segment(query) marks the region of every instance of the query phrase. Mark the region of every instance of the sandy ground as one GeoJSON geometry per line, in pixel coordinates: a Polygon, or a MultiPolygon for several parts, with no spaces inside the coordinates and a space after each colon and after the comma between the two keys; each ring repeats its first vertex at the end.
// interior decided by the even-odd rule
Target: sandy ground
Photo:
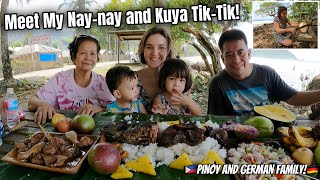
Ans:
{"type": "MultiPolygon", "coordinates": [[[[274,40],[274,24],[272,23],[264,23],[266,24],[259,25],[254,27],[253,32],[253,47],[256,48],[268,48],[272,49],[279,48],[288,48],[286,47],[277,45],[274,40]]],[[[299,43],[299,45],[295,45],[292,47],[290,48],[311,48],[309,45],[310,45],[310,42],[303,41],[299,41],[295,40],[296,43],[299,43]]],[[[313,28],[316,33],[317,31],[316,27],[315,29],[313,28]]],[[[317,48],[315,47],[311,47],[313,48],[317,48]]]]}
{"type": "MultiPolygon", "coordinates": [[[[51,69],[42,70],[24,73],[16,75],[14,75],[14,78],[19,80],[23,80],[25,79],[31,82],[44,82],[51,77],[57,73],[63,71],[71,69],[75,67],[74,65],[64,65],[63,67],[51,69]]],[[[30,97],[36,94],[36,90],[31,90],[29,91],[22,91],[16,92],[17,96],[18,96],[20,109],[26,109],[28,100],[30,97]]],[[[108,62],[103,62],[97,63],[95,68],[92,70],[100,74],[105,75],[108,70],[109,69],[117,64],[117,61],[112,61],[108,62]]],[[[136,71],[145,66],[141,64],[128,64],[128,60],[119,61],[125,65],[130,65],[130,68],[136,71]]],[[[193,64],[197,62],[197,61],[201,62],[202,60],[198,57],[189,57],[185,58],[182,58],[187,61],[188,64],[193,64]]]]}
{"type": "MultiPolygon", "coordinates": [[[[39,78],[49,78],[53,76],[55,74],[59,72],[71,69],[75,67],[74,65],[65,65],[62,67],[51,69],[41,70],[37,71],[22,73],[23,74],[14,75],[14,78],[17,79],[24,79],[26,78],[30,80],[36,80],[39,78]]],[[[107,71],[103,72],[102,70],[107,69],[117,64],[117,62],[115,61],[112,61],[108,62],[103,62],[97,63],[95,68],[93,70],[98,73],[103,74],[107,73],[105,72],[107,71]]],[[[188,64],[193,64],[198,62],[202,62],[202,59],[198,56],[194,57],[186,57],[182,59],[186,61],[187,61],[188,64]]],[[[136,63],[136,65],[133,65],[133,69],[139,69],[139,67],[144,67],[136,63]]],[[[120,61],[120,63],[124,63],[124,64],[128,62],[128,60],[123,60],[125,61],[120,61]]],[[[3,78],[0,78],[0,80],[3,80],[3,78]]]]}

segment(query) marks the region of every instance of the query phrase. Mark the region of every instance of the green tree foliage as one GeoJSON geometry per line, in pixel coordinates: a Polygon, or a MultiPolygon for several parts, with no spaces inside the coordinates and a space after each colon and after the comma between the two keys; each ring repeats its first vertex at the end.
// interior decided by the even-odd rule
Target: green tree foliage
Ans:
{"type": "Polygon", "coordinates": [[[11,42],[9,46],[13,48],[17,47],[21,47],[22,45],[23,44],[19,41],[13,41],[15,42],[11,42]]]}
{"type": "MultiPolygon", "coordinates": [[[[230,0],[187,0],[183,1],[179,0],[169,0],[168,4],[168,8],[179,8],[183,7],[188,9],[189,12],[191,12],[191,6],[194,5],[200,5],[198,4],[204,5],[211,8],[211,10],[214,10],[216,4],[220,4],[225,3],[232,4],[236,3],[236,1],[230,0]]],[[[205,31],[209,34],[218,33],[216,32],[221,32],[223,26],[224,26],[229,22],[227,21],[218,21],[214,18],[213,21],[203,22],[193,22],[192,19],[192,13],[189,13],[189,21],[188,23],[192,25],[194,27],[205,31]]],[[[185,41],[190,40],[190,35],[181,31],[181,27],[187,26],[186,25],[186,23],[179,23],[179,24],[175,26],[171,26],[172,35],[174,40],[180,40],[180,39],[185,41]]],[[[241,19],[240,21],[245,22],[251,21],[252,3],[248,1],[244,1],[241,5],[241,19]]],[[[233,21],[231,26],[232,26],[236,25],[239,21],[238,21],[233,21]]]]}
{"type": "MultiPolygon", "coordinates": [[[[206,43],[214,43],[206,47],[199,47],[200,51],[209,48],[209,52],[205,53],[215,57],[214,61],[219,63],[219,49],[216,44],[215,40],[212,35],[215,33],[220,33],[236,25],[239,21],[246,22],[251,21],[252,3],[248,0],[166,0],[166,8],[187,8],[189,12],[188,14],[189,18],[189,23],[179,23],[176,25],[172,25],[168,24],[173,39],[175,50],[176,52],[181,53],[182,51],[182,46],[187,42],[196,42],[198,38],[205,38],[206,43]],[[215,10],[215,4],[221,4],[223,3],[232,4],[236,3],[240,3],[240,20],[224,21],[218,21],[214,19],[208,22],[193,22],[192,18],[191,7],[193,5],[197,5],[201,4],[211,8],[211,10],[215,10]],[[201,36],[191,35],[193,33],[185,33],[182,29],[188,27],[186,26],[192,27],[194,32],[201,33],[201,36]],[[211,49],[215,47],[215,51],[211,49]]],[[[144,10],[148,7],[153,7],[154,4],[165,4],[154,1],[146,0],[129,0],[125,1],[117,0],[111,0],[110,2],[105,4],[103,8],[99,10],[104,12],[113,11],[119,11],[123,12],[122,18],[126,18],[125,13],[129,10],[144,10]]],[[[120,30],[135,30],[148,29],[149,25],[126,25],[126,19],[122,19],[121,27],[117,28],[111,27],[113,26],[95,27],[91,28],[90,33],[94,34],[100,39],[106,39],[106,34],[111,31],[120,30]]],[[[120,44],[120,49],[127,49],[125,44],[120,44]]],[[[114,37],[111,41],[111,46],[114,46],[114,37]]],[[[105,47],[106,45],[103,41],[101,46],[105,47]]],[[[218,63],[213,66],[220,66],[218,63]]],[[[215,74],[217,71],[215,69],[215,74]]],[[[154,16],[152,19],[154,20],[154,16]]]]}
{"type": "Polygon", "coordinates": [[[272,17],[277,14],[278,7],[281,6],[282,6],[282,4],[278,2],[265,2],[261,4],[260,7],[255,13],[259,15],[266,16],[272,16],[272,17]]]}
{"type": "MultiPolygon", "coordinates": [[[[58,6],[59,11],[62,7],[67,6],[68,6],[68,9],[77,10],[75,11],[81,12],[85,12],[90,10],[87,8],[93,6],[91,5],[98,3],[94,0],[63,0],[65,1],[58,6]]],[[[87,30],[83,28],[76,28],[76,34],[83,34],[87,33],[87,30]]]]}
{"type": "Polygon", "coordinates": [[[33,36],[32,32],[28,32],[25,36],[22,43],[22,46],[29,44],[28,43],[29,38],[33,37],[33,36]]]}
{"type": "MultiPolygon", "coordinates": [[[[16,82],[13,77],[12,70],[11,61],[9,55],[10,54],[8,46],[9,45],[8,40],[8,36],[7,31],[4,30],[4,14],[8,13],[9,1],[10,0],[2,0],[1,3],[0,17],[1,29],[0,28],[1,34],[1,52],[2,66],[2,70],[4,81],[11,83],[15,83],[16,82]]],[[[29,3],[31,1],[29,0],[16,0],[16,3],[19,4],[23,5],[23,2],[29,3]]]]}
{"type": "Polygon", "coordinates": [[[305,20],[307,21],[311,21],[312,18],[316,16],[317,16],[318,4],[317,2],[295,2],[290,6],[290,10],[291,12],[289,18],[292,18],[296,20],[297,21],[305,20]],[[300,19],[301,18],[303,19],[300,19]]]}
{"type": "MultiPolygon", "coordinates": [[[[100,40],[102,48],[108,48],[108,44],[110,44],[111,48],[111,49],[115,49],[115,37],[111,35],[110,42],[108,42],[108,38],[107,36],[108,32],[114,31],[125,30],[136,30],[147,29],[149,25],[128,25],[124,22],[126,22],[126,18],[125,13],[129,10],[144,10],[148,7],[152,7],[152,1],[148,0],[129,0],[125,1],[117,0],[111,0],[110,2],[105,4],[99,11],[105,12],[114,11],[121,11],[122,13],[122,17],[121,26],[117,28],[116,28],[112,26],[106,26],[100,27],[94,26],[90,29],[89,33],[94,35],[100,40]]],[[[120,50],[127,51],[128,47],[127,42],[124,42],[120,43],[120,50]]]]}
{"type": "Polygon", "coordinates": [[[73,10],[82,12],[87,11],[89,11],[88,7],[91,7],[92,5],[98,3],[94,0],[64,0],[64,2],[58,6],[58,9],[61,9],[63,7],[68,7],[68,9],[72,9],[73,10]]]}

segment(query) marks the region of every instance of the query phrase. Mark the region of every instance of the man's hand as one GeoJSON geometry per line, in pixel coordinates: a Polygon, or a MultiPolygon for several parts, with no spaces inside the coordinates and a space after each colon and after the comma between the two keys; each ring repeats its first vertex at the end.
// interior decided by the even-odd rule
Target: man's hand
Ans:
{"type": "Polygon", "coordinates": [[[38,107],[34,115],[34,121],[37,123],[44,124],[46,122],[47,118],[50,119],[52,119],[53,115],[56,114],[56,113],[53,106],[48,103],[44,101],[38,101],[37,106],[38,107]]]}
{"type": "Polygon", "coordinates": [[[96,106],[90,103],[86,104],[79,109],[77,113],[78,114],[87,114],[91,116],[92,116],[96,113],[99,112],[103,112],[103,108],[96,106]]]}

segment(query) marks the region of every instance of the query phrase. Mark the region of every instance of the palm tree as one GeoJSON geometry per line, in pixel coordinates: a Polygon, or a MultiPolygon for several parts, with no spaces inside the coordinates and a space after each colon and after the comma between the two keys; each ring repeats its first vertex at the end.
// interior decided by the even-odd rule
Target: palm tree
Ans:
{"type": "MultiPolygon", "coordinates": [[[[14,77],[13,79],[12,68],[10,58],[9,56],[10,54],[8,47],[8,36],[7,31],[4,30],[4,14],[8,13],[9,0],[1,0],[1,9],[0,13],[1,23],[1,42],[0,46],[1,46],[2,63],[2,67],[3,77],[5,82],[11,83],[15,82],[14,77]]],[[[16,0],[17,5],[18,4],[22,4],[23,6],[23,2],[29,3],[32,0],[16,0]]]]}
{"type": "MultiPolygon", "coordinates": [[[[64,2],[58,6],[59,11],[63,6],[68,6],[69,9],[73,9],[79,12],[83,12],[88,11],[90,10],[85,6],[89,7],[93,4],[96,3],[96,4],[98,3],[94,0],[64,0],[64,2]]],[[[86,32],[87,31],[83,28],[77,28],[76,33],[77,34],[82,34],[86,32]]]]}

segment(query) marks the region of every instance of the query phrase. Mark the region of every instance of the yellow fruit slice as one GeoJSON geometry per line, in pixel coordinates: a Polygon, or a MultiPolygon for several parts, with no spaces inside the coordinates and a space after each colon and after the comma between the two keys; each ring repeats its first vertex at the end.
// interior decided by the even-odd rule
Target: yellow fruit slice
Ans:
{"type": "Polygon", "coordinates": [[[189,166],[193,164],[189,157],[186,153],[183,153],[183,154],[170,164],[169,167],[172,168],[181,170],[185,170],[184,169],[185,166],[189,166]]]}
{"type": "Polygon", "coordinates": [[[177,124],[179,124],[179,120],[175,121],[166,121],[169,125],[170,126],[177,124]]]}
{"type": "Polygon", "coordinates": [[[120,165],[115,172],[112,173],[111,178],[116,179],[120,179],[131,178],[133,177],[133,173],[128,170],[122,165],[120,165]]]}
{"type": "Polygon", "coordinates": [[[255,106],[254,109],[255,112],[261,115],[269,118],[275,120],[283,122],[291,122],[295,120],[296,118],[295,114],[289,110],[278,105],[266,105],[262,106],[255,106]]]}
{"type": "MultiPolygon", "coordinates": [[[[179,123],[178,119],[177,121],[162,121],[165,122],[170,126],[177,124],[179,124],[179,123]]],[[[161,123],[163,122],[158,122],[158,124],[161,123]]]]}
{"type": "Polygon", "coordinates": [[[223,165],[224,163],[222,159],[220,157],[214,150],[210,150],[207,155],[207,157],[199,164],[219,164],[223,165]]]}
{"type": "Polygon", "coordinates": [[[55,129],[56,127],[56,126],[58,123],[60,121],[66,117],[62,114],[57,113],[53,116],[52,121],[52,125],[55,129]]]}
{"type": "Polygon", "coordinates": [[[156,176],[156,172],[152,164],[148,154],[146,154],[135,160],[128,161],[125,165],[126,167],[135,171],[141,172],[155,176],[156,176]]]}

